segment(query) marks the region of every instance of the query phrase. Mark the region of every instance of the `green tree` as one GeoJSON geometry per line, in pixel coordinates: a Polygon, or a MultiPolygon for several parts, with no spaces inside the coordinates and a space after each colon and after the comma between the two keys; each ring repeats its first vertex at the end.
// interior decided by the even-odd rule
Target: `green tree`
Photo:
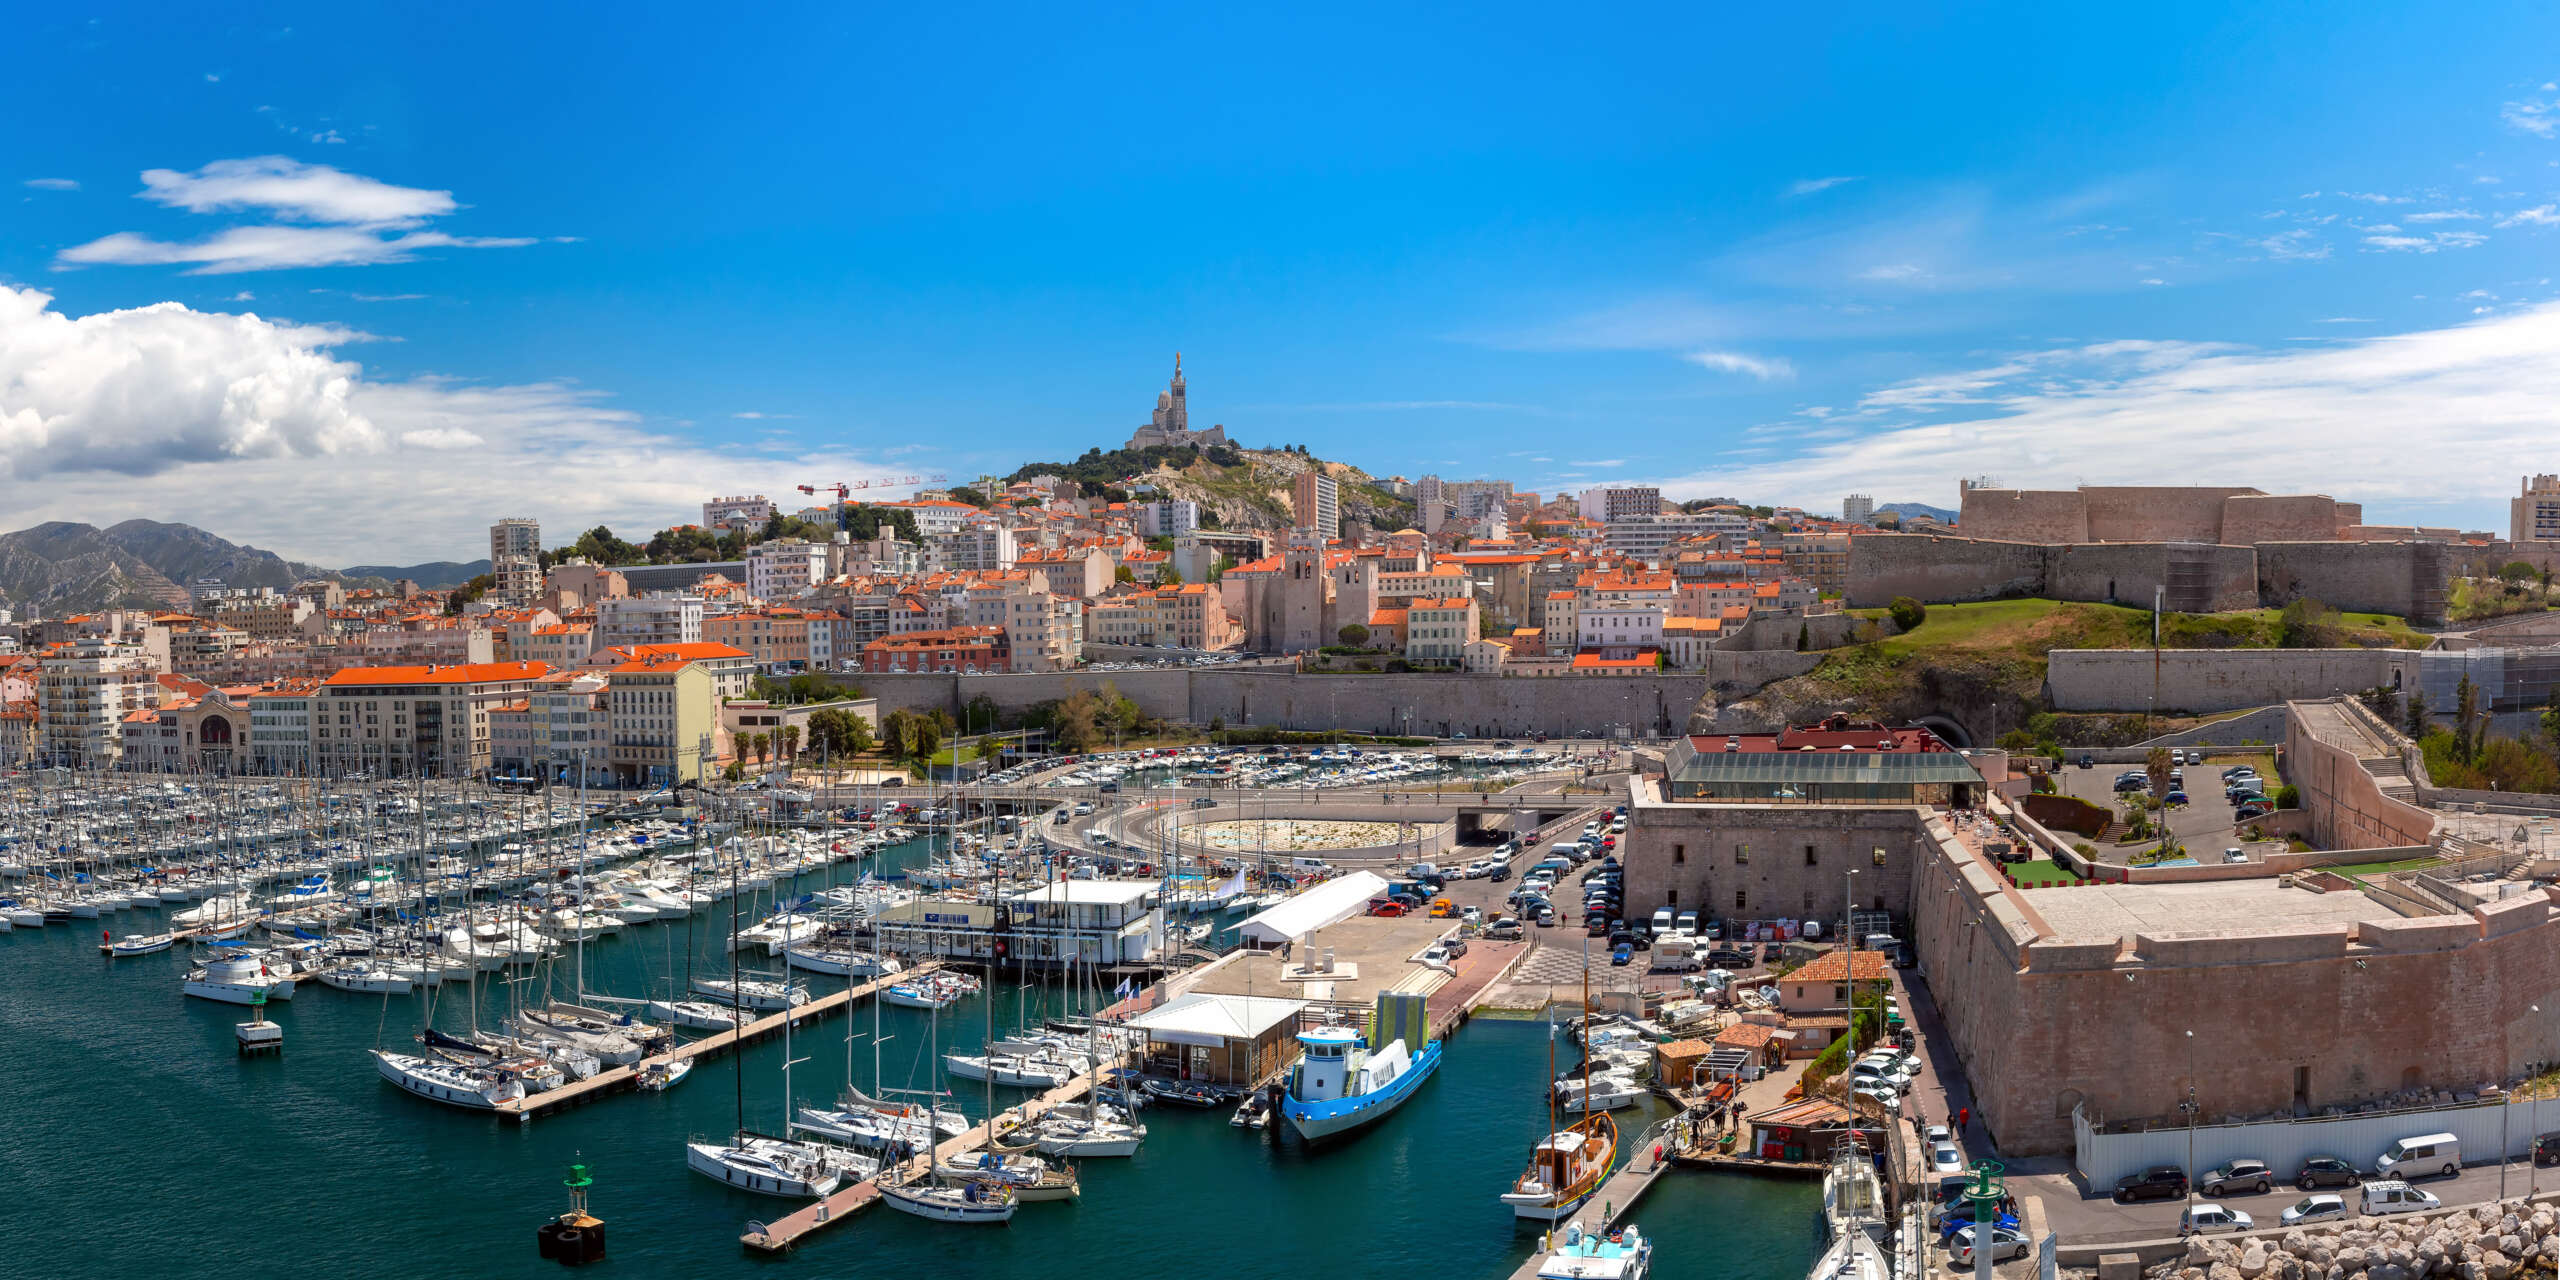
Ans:
{"type": "Polygon", "coordinates": [[[1343,625],[1338,632],[1338,637],[1344,645],[1355,647],[1365,645],[1370,638],[1371,633],[1368,627],[1361,623],[1355,622],[1343,625]]]}
{"type": "Polygon", "coordinates": [[[769,735],[761,731],[748,735],[749,750],[760,767],[768,757],[770,745],[769,735]]]}
{"type": "Polygon", "coordinates": [[[1000,719],[998,708],[993,698],[984,691],[972,696],[964,706],[961,722],[964,732],[971,735],[992,732],[999,727],[1000,719]]]}
{"type": "Polygon", "coordinates": [[[987,495],[975,488],[967,486],[957,486],[948,491],[953,500],[963,502],[984,509],[992,505],[987,495]]]}
{"type": "Polygon", "coordinates": [[[2523,583],[2536,579],[2539,572],[2530,564],[2521,560],[2508,562],[2498,570],[2498,576],[2511,583],[2523,583]]]}
{"type": "Polygon", "coordinates": [[[2173,766],[2171,753],[2167,748],[2153,747],[2146,753],[2145,770],[2149,782],[2151,795],[2155,797],[2165,796],[2169,789],[2169,776],[2173,766]]]}
{"type": "Polygon", "coordinates": [[[2560,691],[2555,691],[2540,716],[2540,727],[2552,750],[2560,752],[2560,691]]]}
{"type": "Polygon", "coordinates": [[[1799,634],[1796,640],[1795,649],[1799,652],[1804,652],[1810,650],[1810,638],[1809,621],[1800,622],[1799,634]]]}
{"type": "Polygon", "coordinates": [[[2430,711],[2422,691],[2413,688],[2409,690],[2405,699],[2405,712],[2404,731],[2413,740],[2424,738],[2428,732],[2430,711]]]}
{"type": "Polygon", "coordinates": [[[1919,627],[1926,620],[1926,608],[1919,602],[1910,596],[1897,596],[1890,601],[1887,607],[1888,613],[1900,632],[1907,633],[1919,627]]]}
{"type": "Polygon", "coordinates": [[[793,758],[797,753],[802,731],[801,726],[787,723],[780,728],[781,741],[780,754],[785,760],[793,758]]]}
{"type": "Polygon", "coordinates": [[[2285,605],[2279,614],[2279,644],[2287,648],[2335,648],[2343,642],[2342,618],[2337,611],[2310,597],[2300,597],[2285,605]]]}
{"type": "Polygon", "coordinates": [[[449,616],[457,616],[470,604],[482,598],[495,584],[494,574],[481,574],[471,578],[448,594],[444,612],[449,616]]]}
{"type": "Polygon", "coordinates": [[[1119,583],[1133,583],[1137,580],[1131,569],[1125,564],[1115,565],[1114,574],[1114,582],[1119,583]]]}
{"type": "Polygon", "coordinates": [[[912,711],[901,708],[893,710],[881,721],[881,747],[894,759],[904,760],[913,757],[914,728],[917,718],[912,711]]]}
{"type": "Polygon", "coordinates": [[[857,715],[845,712],[847,722],[844,727],[841,742],[841,749],[850,754],[864,754],[875,750],[877,746],[870,722],[857,715]]]}
{"type": "Polygon", "coordinates": [[[2479,691],[2466,673],[2458,680],[2456,692],[2457,706],[2453,730],[2455,758],[2465,765],[2476,764],[2482,730],[2479,691]]]}

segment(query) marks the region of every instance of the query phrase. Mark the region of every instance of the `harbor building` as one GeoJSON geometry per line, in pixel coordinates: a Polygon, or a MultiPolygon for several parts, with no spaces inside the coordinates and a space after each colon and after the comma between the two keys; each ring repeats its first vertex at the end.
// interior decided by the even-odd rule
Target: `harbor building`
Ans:
{"type": "Polygon", "coordinates": [[[875,924],[880,947],[897,953],[951,959],[1110,968],[1151,966],[1167,948],[1162,882],[1094,879],[1054,881],[1034,889],[1015,892],[995,902],[965,902],[926,898],[888,909],[875,924]]]}

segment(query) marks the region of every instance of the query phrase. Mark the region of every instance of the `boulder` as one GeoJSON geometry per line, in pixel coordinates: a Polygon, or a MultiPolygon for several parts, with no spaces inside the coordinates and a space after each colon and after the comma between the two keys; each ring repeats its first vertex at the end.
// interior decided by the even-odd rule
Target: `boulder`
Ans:
{"type": "Polygon", "coordinates": [[[2517,1270],[2512,1255],[2500,1250],[2490,1250],[2482,1254],[2476,1263],[2486,1280],[2510,1280],[2517,1270]]]}
{"type": "Polygon", "coordinates": [[[2245,1280],[2256,1280],[2267,1272],[2270,1262],[2269,1253],[2262,1240],[2252,1239],[2241,1249],[2236,1264],[2239,1275],[2245,1280]]]}
{"type": "Polygon", "coordinates": [[[2332,1265],[2346,1275],[2353,1275],[2365,1271],[2368,1265],[2368,1250],[2360,1244],[2348,1244],[2338,1250],[2332,1261],[2332,1265]]]}

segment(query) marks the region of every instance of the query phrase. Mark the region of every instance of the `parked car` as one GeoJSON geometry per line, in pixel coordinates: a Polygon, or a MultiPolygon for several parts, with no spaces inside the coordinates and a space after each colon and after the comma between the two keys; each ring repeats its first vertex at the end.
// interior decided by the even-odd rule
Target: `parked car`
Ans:
{"type": "Polygon", "coordinates": [[[2266,817],[2275,812],[2272,802],[2253,800],[2242,803],[2235,812],[2235,821],[2249,821],[2266,817]]]}
{"type": "Polygon", "coordinates": [[[2182,1199],[2188,1194],[2188,1180],[2184,1171],[2175,1166],[2162,1165],[2149,1168],[2119,1180],[2114,1190],[2114,1198],[2120,1202],[2150,1199],[2182,1199]]]}
{"type": "Polygon", "coordinates": [[[2184,790],[2172,790],[2163,797],[2164,804],[2171,806],[2183,806],[2190,803],[2190,798],[2184,790]]]}
{"type": "Polygon", "coordinates": [[[2239,1191],[2253,1191],[2260,1194],[2269,1192],[2275,1180],[2273,1171],[2265,1162],[2252,1159],[2234,1159],[2207,1171],[2199,1180],[2199,1192],[2206,1197],[2220,1197],[2239,1191]]]}
{"type": "Polygon", "coordinates": [[[1620,943],[1612,948],[1610,963],[1614,966],[1628,966],[1632,961],[1634,950],[1631,943],[1620,943]]]}
{"type": "Polygon", "coordinates": [[[1951,1141],[1939,1141],[1931,1145],[1929,1150],[1930,1172],[1938,1174],[1963,1173],[1965,1166],[1958,1148],[1951,1141]]]}
{"type": "Polygon", "coordinates": [[[2343,1220],[2350,1215],[2344,1198],[2336,1194],[2325,1193],[2307,1196],[2282,1211],[2279,1220],[2281,1226],[2288,1228],[2304,1225],[2343,1220]]]}
{"type": "Polygon", "coordinates": [[[1739,970],[1751,968],[1755,961],[1750,953],[1732,948],[1716,948],[1706,953],[1705,962],[1711,967],[1739,970]]]}
{"type": "Polygon", "coordinates": [[[1519,920],[1510,916],[1502,916],[1497,918],[1485,927],[1484,937],[1490,940],[1519,940],[1525,937],[1525,930],[1519,920]]]}
{"type": "Polygon", "coordinates": [[[1923,1134],[1925,1144],[1933,1147],[1939,1144],[1952,1142],[1952,1134],[1948,1126],[1941,1124],[1934,1124],[1926,1127],[1923,1134]]]}
{"type": "MultiPolygon", "coordinates": [[[[2030,1246],[2025,1233],[2017,1228],[1994,1225],[1990,1248],[1991,1261],[1997,1263],[2027,1256],[2030,1246]]],[[[1957,1231],[1949,1246],[1953,1263],[1958,1269],[1975,1266],[1974,1250],[1978,1227],[1969,1223],[1957,1231]]]]}
{"type": "Polygon", "coordinates": [[[1486,921],[1482,908],[1474,905],[1468,905],[1461,909],[1459,917],[1462,924],[1481,925],[1486,921]]]}
{"type": "Polygon", "coordinates": [[[2217,1234],[2253,1230],[2254,1224],[2249,1214],[2210,1203],[2197,1203],[2187,1208],[2181,1215],[2179,1235],[2217,1234]]]}
{"type": "Polygon", "coordinates": [[[2545,1166],[2560,1164],[2560,1133],[2541,1135],[2535,1142],[2532,1155],[2535,1164],[2545,1166]]]}
{"type": "Polygon", "coordinates": [[[2128,793],[2146,790],[2149,784],[2146,778],[2140,775],[2124,775],[2117,778],[2113,788],[2117,793],[2128,793]]]}
{"type": "Polygon", "coordinates": [[[1388,917],[1398,917],[1408,914],[1408,909],[1405,904],[1392,898],[1373,898],[1368,905],[1368,914],[1373,916],[1388,917]]]}
{"type": "Polygon", "coordinates": [[[2404,1181],[2389,1180],[2367,1183],[2360,1189],[2359,1208],[2365,1215],[2376,1215],[2432,1211],[2441,1207],[2441,1201],[2433,1194],[2413,1187],[2404,1181]]]}
{"type": "Polygon", "coordinates": [[[2084,753],[2077,761],[2077,766],[2084,770],[2092,769],[2095,763],[2092,755],[2084,753]]]}
{"type": "Polygon", "coordinates": [[[2362,1175],[2352,1164],[2332,1155],[2312,1155],[2304,1161],[2294,1180],[2296,1186],[2306,1192],[2321,1187],[2353,1187],[2362,1182],[2362,1175]]]}

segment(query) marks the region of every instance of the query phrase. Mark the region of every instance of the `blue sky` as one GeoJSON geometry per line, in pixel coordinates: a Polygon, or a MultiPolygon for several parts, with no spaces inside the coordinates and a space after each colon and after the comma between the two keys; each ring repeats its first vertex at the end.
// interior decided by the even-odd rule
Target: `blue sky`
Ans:
{"type": "Polygon", "coordinates": [[[2516,473],[2547,467],[2560,379],[2552,258],[2560,227],[2560,19],[2522,5],[2442,11],[2157,5],[2141,13],[2020,6],[1918,16],[1897,5],[1749,15],[1696,6],[1562,15],[1548,6],[1137,9],[764,7],[712,26],[695,9],[514,6],[373,13],[282,5],[188,14],[124,5],[49,13],[22,31],[17,112],[0,170],[0,502],[21,518],[176,518],[330,563],[463,556],[498,514],[654,528],[720,491],[929,470],[963,476],[1122,441],[1184,351],[1196,422],[1392,472],[1506,476],[1542,491],[1618,479],[1827,508],[1848,491],[1952,505],[1960,475],[2022,483],[2238,483],[2363,499],[2369,518],[2499,528],[2516,473]]]}

